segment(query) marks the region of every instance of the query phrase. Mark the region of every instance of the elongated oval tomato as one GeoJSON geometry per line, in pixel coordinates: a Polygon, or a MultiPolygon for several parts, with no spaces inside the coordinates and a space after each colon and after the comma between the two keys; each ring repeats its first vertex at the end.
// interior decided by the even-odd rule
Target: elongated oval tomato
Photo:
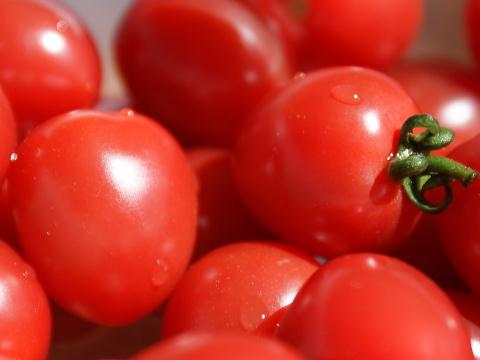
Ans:
{"type": "Polygon", "coordinates": [[[272,315],[292,302],[297,292],[309,277],[318,267],[311,259],[302,254],[274,243],[247,242],[228,245],[217,249],[208,254],[192,265],[174,290],[166,309],[163,320],[162,335],[169,336],[191,331],[200,332],[204,331],[213,332],[231,331],[238,332],[254,332],[272,315]]]}
{"type": "Polygon", "coordinates": [[[234,184],[229,152],[225,150],[216,148],[199,148],[190,149],[187,153],[187,157],[197,177],[199,184],[199,207],[195,253],[195,258],[205,254],[217,247],[231,242],[263,237],[264,233],[253,219],[241,201],[234,184]]]}
{"type": "Polygon", "coordinates": [[[34,270],[24,260],[2,241],[0,243],[0,359],[42,360],[46,358],[49,346],[51,327],[50,310],[47,298],[41,286],[36,277],[34,270]]]}
{"type": "Polygon", "coordinates": [[[141,0],[134,4],[124,19],[117,37],[117,55],[119,64],[136,106],[142,111],[160,120],[186,143],[213,145],[229,145],[233,142],[238,128],[247,114],[266,92],[289,79],[292,71],[287,61],[280,40],[264,27],[263,23],[244,7],[232,0],[141,0]]]}
{"type": "Polygon", "coordinates": [[[18,148],[18,158],[12,165],[10,176],[12,206],[19,235],[19,242],[27,257],[35,267],[49,295],[63,307],[90,321],[115,325],[128,323],[150,312],[165,300],[185,269],[193,250],[196,220],[196,183],[188,162],[175,140],[158,124],[129,110],[116,113],[107,113],[96,111],[81,111],[69,113],[53,119],[33,131],[18,148]]]}
{"type": "Polygon", "coordinates": [[[260,221],[277,235],[315,254],[329,257],[354,251],[390,249],[402,241],[411,230],[417,215],[397,184],[388,177],[386,171],[389,156],[397,145],[399,129],[407,118],[418,112],[417,107],[397,83],[381,73],[357,67],[341,67],[321,70],[294,81],[268,98],[250,117],[240,133],[234,152],[234,173],[240,192],[246,203],[260,221]]]}
{"type": "Polygon", "coordinates": [[[131,360],[200,360],[296,360],[302,360],[302,357],[292,349],[281,343],[270,339],[253,336],[234,334],[190,334],[172,338],[154,345],[140,353],[132,357],[131,360]]]}
{"type": "Polygon", "coordinates": [[[420,61],[418,62],[408,62],[399,64],[388,71],[389,75],[399,82],[420,108],[420,111],[431,114],[439,121],[440,125],[452,129],[455,133],[455,141],[447,147],[436,151],[436,154],[444,154],[480,133],[480,78],[474,70],[453,63],[437,61],[420,61]]]}
{"type": "Polygon", "coordinates": [[[472,360],[469,337],[460,314],[441,289],[419,272],[402,262],[385,256],[369,254],[346,255],[333,260],[320,268],[303,287],[290,307],[279,328],[278,337],[301,350],[304,356],[309,359],[362,360],[412,360],[472,360]]]}
{"type": "Polygon", "coordinates": [[[79,19],[67,8],[49,0],[2,0],[0,6],[0,81],[10,101],[15,114],[19,132],[22,137],[35,126],[41,122],[67,111],[89,107],[96,102],[100,85],[100,62],[94,45],[88,31],[79,19]]]}

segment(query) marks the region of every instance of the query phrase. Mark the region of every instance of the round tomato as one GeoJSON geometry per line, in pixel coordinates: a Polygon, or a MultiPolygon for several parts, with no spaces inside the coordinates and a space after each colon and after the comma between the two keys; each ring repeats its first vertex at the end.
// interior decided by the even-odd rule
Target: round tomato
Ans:
{"type": "Polygon", "coordinates": [[[188,151],[187,156],[199,182],[199,211],[198,218],[195,257],[200,256],[215,248],[230,242],[262,237],[263,233],[242,204],[235,188],[230,163],[230,153],[224,150],[211,148],[196,148],[188,151]]]}
{"type": "Polygon", "coordinates": [[[445,294],[433,282],[410,266],[393,258],[370,254],[346,255],[333,260],[320,268],[303,287],[292,304],[280,325],[278,333],[279,338],[301,350],[307,359],[363,360],[412,360],[472,360],[469,337],[461,316],[445,294]]]}
{"type": "Polygon", "coordinates": [[[19,132],[22,137],[39,123],[67,111],[92,106],[97,99],[100,83],[100,65],[97,53],[89,33],[79,19],[67,8],[49,0],[1,0],[0,8],[0,81],[10,101],[15,114],[19,132]]]}
{"type": "Polygon", "coordinates": [[[176,360],[189,360],[193,359],[198,360],[243,360],[247,359],[252,360],[303,360],[301,356],[282,343],[270,339],[252,336],[233,334],[190,334],[172,338],[154,345],[137,355],[132,357],[131,360],[157,360],[161,359],[176,360]]]}
{"type": "Polygon", "coordinates": [[[401,57],[416,35],[420,27],[423,15],[423,0],[362,0],[301,0],[304,4],[304,23],[306,35],[305,51],[307,55],[306,62],[313,66],[324,65],[358,65],[376,68],[383,68],[393,63],[401,57]]]}
{"type": "Polygon", "coordinates": [[[436,152],[436,154],[443,154],[449,151],[480,133],[480,79],[474,71],[452,63],[435,61],[426,61],[399,64],[388,72],[392,77],[398,81],[417,104],[422,112],[431,114],[439,121],[440,125],[452,129],[455,133],[455,141],[447,147],[436,152]]]}
{"type": "Polygon", "coordinates": [[[302,254],[274,243],[247,242],[228,245],[211,252],[190,267],[175,289],[167,305],[163,320],[162,334],[168,336],[191,331],[199,332],[203,331],[216,332],[225,331],[250,332],[256,331],[264,321],[268,321],[269,316],[291,303],[299,289],[318,267],[311,259],[302,254]]]}
{"type": "Polygon", "coordinates": [[[0,340],[0,359],[42,360],[46,358],[49,346],[51,327],[50,310],[47,298],[41,286],[36,277],[34,270],[18,255],[2,241],[0,241],[0,340]]]}
{"type": "MultiPolygon", "coordinates": [[[[457,271],[475,293],[480,295],[480,279],[478,275],[480,271],[480,252],[478,251],[480,244],[477,225],[480,221],[480,181],[477,180],[467,188],[463,188],[459,186],[455,187],[455,198],[450,208],[437,218],[437,225],[439,229],[439,234],[448,255],[457,271]]],[[[478,155],[480,150],[480,135],[477,135],[475,138],[461,145],[449,154],[449,157],[475,169],[480,169],[480,159],[478,155]]]]}
{"type": "Polygon", "coordinates": [[[166,125],[186,143],[228,145],[234,140],[238,128],[247,114],[265,93],[290,78],[291,72],[280,40],[264,26],[261,20],[235,1],[227,0],[141,0],[134,4],[122,22],[117,38],[117,52],[119,64],[136,106],[142,111],[153,116],[166,125]]]}
{"type": "Polygon", "coordinates": [[[386,250],[401,242],[412,229],[418,214],[403,195],[401,189],[387,174],[388,159],[397,144],[399,130],[406,119],[418,112],[417,107],[397,83],[381,73],[357,67],[340,67],[321,70],[299,78],[271,96],[252,114],[240,133],[234,153],[234,173],[240,192],[248,206],[260,221],[277,235],[315,254],[329,257],[354,251],[369,250],[386,250]]]}
{"type": "Polygon", "coordinates": [[[42,282],[50,296],[63,307],[81,317],[94,322],[115,325],[129,323],[153,310],[164,301],[186,268],[193,249],[196,223],[197,191],[196,181],[184,154],[174,139],[157,123],[130,110],[115,113],[108,113],[97,111],[77,111],[54,118],[33,131],[17,149],[18,157],[11,167],[10,176],[12,207],[22,249],[37,271],[42,282]]]}

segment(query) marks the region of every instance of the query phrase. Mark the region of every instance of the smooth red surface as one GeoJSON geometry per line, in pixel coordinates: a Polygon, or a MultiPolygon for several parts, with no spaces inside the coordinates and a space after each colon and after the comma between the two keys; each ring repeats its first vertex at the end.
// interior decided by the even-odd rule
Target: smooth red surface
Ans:
{"type": "Polygon", "coordinates": [[[399,129],[407,118],[418,112],[417,107],[397,83],[381,73],[357,67],[341,67],[321,70],[299,78],[268,98],[250,117],[241,132],[233,155],[234,173],[239,190],[247,205],[259,220],[278,236],[317,255],[330,257],[350,252],[366,250],[387,250],[400,243],[411,231],[418,213],[403,195],[400,186],[390,179],[386,172],[389,156],[396,150],[399,129]]]}
{"type": "Polygon", "coordinates": [[[32,132],[18,148],[18,158],[12,165],[10,176],[12,205],[22,249],[37,271],[49,295],[63,307],[81,317],[94,322],[113,325],[129,323],[152,311],[164,301],[185,270],[193,249],[197,214],[196,181],[185,156],[173,137],[154,121],[128,110],[116,113],[108,113],[97,111],[76,111],[53,119],[32,132]]]}
{"type": "Polygon", "coordinates": [[[151,115],[171,129],[183,142],[191,144],[229,145],[233,142],[238,128],[247,114],[258,102],[264,94],[290,78],[291,70],[279,39],[265,27],[261,20],[243,6],[231,0],[211,0],[207,1],[187,0],[141,0],[134,4],[124,18],[117,36],[117,55],[120,67],[136,106],[144,112],[151,115]]]}
{"type": "Polygon", "coordinates": [[[68,111],[92,106],[96,101],[99,92],[101,71],[99,60],[95,47],[88,31],[80,20],[70,10],[56,2],[45,0],[1,0],[0,5],[0,74],[0,81],[10,101],[15,114],[19,132],[22,137],[36,125],[52,117],[68,111]]]}
{"type": "Polygon", "coordinates": [[[224,331],[245,332],[254,332],[271,315],[291,303],[302,285],[318,267],[313,260],[296,251],[274,243],[247,242],[224,246],[213,251],[191,266],[175,289],[167,305],[163,320],[162,335],[169,336],[190,331],[220,332],[224,331]]]}
{"type": "Polygon", "coordinates": [[[279,338],[299,349],[306,358],[313,360],[333,359],[338,360],[412,360],[473,360],[468,332],[458,311],[445,294],[432,282],[418,271],[404,263],[389,257],[371,254],[357,254],[344,256],[333,260],[320,268],[300,291],[280,326],[278,334],[279,338]]]}
{"type": "Polygon", "coordinates": [[[475,70],[453,63],[438,61],[424,61],[418,62],[402,63],[389,70],[388,74],[398,81],[417,104],[421,111],[433,115],[442,126],[452,129],[455,133],[455,141],[447,147],[436,152],[438,154],[444,154],[480,133],[480,76],[475,70]]]}
{"type": "Polygon", "coordinates": [[[9,196],[9,182],[7,178],[0,184],[0,237],[4,239],[8,244],[17,249],[18,247],[17,235],[13,216],[9,196]]]}
{"type": "MultiPolygon", "coordinates": [[[[478,225],[480,222],[480,181],[477,180],[467,188],[463,188],[459,185],[455,183],[453,201],[448,210],[441,214],[437,219],[437,224],[440,236],[447,254],[460,275],[474,292],[478,295],[480,295],[480,258],[479,245],[480,247],[480,239],[478,235],[478,225]]],[[[480,170],[480,134],[476,137],[460,146],[450,153],[449,157],[475,169],[480,170]]]]}
{"type": "Polygon", "coordinates": [[[467,38],[469,42],[470,49],[478,64],[480,61],[480,0],[468,0],[465,9],[465,23],[467,34],[467,38]]]}
{"type": "Polygon", "coordinates": [[[34,270],[16,253],[1,240],[0,243],[0,359],[42,360],[46,358],[50,340],[51,323],[49,306],[47,298],[36,277],[34,270]]]}
{"type": "Polygon", "coordinates": [[[232,242],[262,237],[264,232],[259,227],[248,212],[239,197],[234,183],[229,152],[221,149],[213,148],[193,148],[186,153],[199,182],[199,208],[195,249],[195,258],[203,255],[217,247],[232,242]]]}
{"type": "Polygon", "coordinates": [[[311,0],[300,0],[306,4],[305,8],[304,23],[307,35],[306,50],[309,54],[308,58],[313,66],[338,65],[357,65],[378,68],[383,68],[393,63],[401,57],[416,35],[420,28],[423,16],[423,0],[311,0]]]}
{"type": "Polygon", "coordinates": [[[252,336],[233,334],[190,334],[173,338],[159,343],[151,347],[137,355],[132,357],[131,360],[225,360],[301,360],[304,358],[282,343],[270,339],[252,336]]]}
{"type": "MultiPolygon", "coordinates": [[[[10,158],[15,148],[17,141],[17,137],[14,119],[10,105],[0,85],[0,181],[2,181],[7,171],[10,162],[10,158]]],[[[0,74],[1,72],[1,65],[0,67],[0,74]]]]}

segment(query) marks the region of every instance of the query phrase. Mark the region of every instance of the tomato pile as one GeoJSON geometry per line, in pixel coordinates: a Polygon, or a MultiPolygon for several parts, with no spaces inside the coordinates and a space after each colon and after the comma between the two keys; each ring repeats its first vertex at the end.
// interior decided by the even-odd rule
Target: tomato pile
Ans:
{"type": "MultiPolygon", "coordinates": [[[[480,360],[480,180],[480,78],[477,67],[433,58],[406,61],[404,55],[422,26],[426,4],[421,0],[133,0],[118,26],[113,48],[127,89],[129,106],[124,108],[101,104],[101,62],[89,30],[75,13],[57,0],[0,0],[0,326],[0,359],[24,360],[103,359],[162,360],[204,359],[297,360],[480,360]]],[[[463,22],[473,58],[480,64],[480,0],[468,0],[465,5],[463,22]]]]}

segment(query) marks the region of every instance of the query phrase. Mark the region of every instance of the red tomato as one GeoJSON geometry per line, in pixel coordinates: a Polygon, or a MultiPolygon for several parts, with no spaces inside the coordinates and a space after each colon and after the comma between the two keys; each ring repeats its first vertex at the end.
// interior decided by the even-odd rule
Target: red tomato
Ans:
{"type": "Polygon", "coordinates": [[[480,61],[480,0],[468,0],[466,7],[466,27],[470,49],[478,63],[480,61]]]}
{"type": "Polygon", "coordinates": [[[49,347],[51,325],[49,304],[47,298],[36,277],[34,270],[18,255],[2,241],[0,243],[0,359],[45,360],[49,347]]]}
{"type": "MultiPolygon", "coordinates": [[[[480,181],[477,180],[466,189],[456,185],[454,199],[450,208],[437,218],[437,224],[442,242],[449,257],[457,271],[475,293],[480,296],[480,278],[478,275],[480,271],[480,240],[478,236],[478,225],[480,221],[480,181]]],[[[476,137],[460,146],[449,154],[450,157],[466,165],[475,169],[480,170],[480,159],[478,155],[480,150],[480,134],[476,137]]]]}
{"type": "MultiPolygon", "coordinates": [[[[15,124],[11,108],[0,85],[0,181],[2,181],[5,175],[9,165],[11,156],[15,148],[16,144],[16,133],[15,124]]],[[[1,73],[1,65],[0,67],[0,75],[1,73]]],[[[2,5],[0,3],[0,10],[2,5]]],[[[1,46],[0,48],[0,54],[1,52],[1,46]]],[[[2,61],[0,58],[0,62],[2,61]]]]}
{"type": "Polygon", "coordinates": [[[301,356],[282,343],[270,339],[258,337],[235,334],[190,334],[173,338],[159,343],[131,358],[131,360],[197,360],[266,360],[303,360],[301,356]]]}
{"type": "Polygon", "coordinates": [[[368,360],[472,360],[469,337],[461,316],[445,294],[426,277],[403,262],[385,256],[369,254],[358,254],[341,257],[333,260],[320,268],[304,286],[292,304],[280,326],[278,336],[283,340],[299,349],[307,359],[368,360]]]}
{"type": "Polygon", "coordinates": [[[246,203],[260,221],[277,235],[315,254],[329,257],[360,250],[386,250],[401,242],[411,230],[418,214],[403,195],[401,189],[386,173],[389,154],[395,151],[399,129],[407,118],[419,111],[399,85],[384,75],[371,70],[352,67],[341,67],[321,70],[294,81],[271,97],[251,115],[241,132],[234,154],[234,173],[240,192],[246,203]]]}
{"type": "Polygon", "coordinates": [[[175,289],[166,308],[163,320],[162,335],[169,336],[190,331],[222,331],[253,332],[272,314],[291,303],[300,288],[318,267],[311,259],[302,254],[274,243],[247,242],[228,245],[213,251],[191,266],[175,289]]]}
{"type": "Polygon", "coordinates": [[[437,231],[435,215],[423,214],[421,219],[409,239],[391,254],[415,267],[433,280],[440,286],[447,289],[466,289],[466,286],[454,269],[447,256],[441,243],[439,235],[437,231]]]}
{"type": "Polygon", "coordinates": [[[16,249],[18,249],[18,244],[16,230],[10,203],[9,196],[9,183],[7,178],[0,185],[0,237],[4,239],[7,243],[16,249]]]}
{"type": "Polygon", "coordinates": [[[10,176],[12,206],[18,231],[20,244],[28,258],[35,267],[49,295],[63,307],[81,317],[94,322],[115,325],[129,323],[153,310],[164,301],[186,268],[193,249],[196,221],[196,183],[188,162],[175,140],[158,124],[129,110],[116,113],[105,113],[97,111],[76,111],[53,119],[31,133],[18,148],[18,158],[12,165],[10,176]]]}
{"type": "Polygon", "coordinates": [[[119,64],[136,105],[143,111],[153,116],[171,128],[184,142],[223,145],[231,144],[241,123],[246,115],[265,93],[287,80],[291,74],[280,40],[264,27],[261,21],[240,4],[230,0],[142,0],[135,3],[124,19],[117,37],[117,52],[119,64]]]}
{"type": "Polygon", "coordinates": [[[187,155],[199,182],[199,208],[195,256],[198,257],[215,248],[230,242],[262,237],[263,233],[249,214],[240,200],[235,187],[230,165],[230,154],[225,150],[210,148],[196,148],[188,151],[187,155]]]}
{"type": "Polygon", "coordinates": [[[100,83],[100,65],[98,56],[90,35],[83,24],[71,11],[55,2],[47,0],[1,0],[0,5],[0,74],[0,83],[4,89],[15,113],[19,131],[22,137],[40,122],[67,111],[92,106],[97,99],[100,83]]]}
{"type": "Polygon", "coordinates": [[[309,55],[308,60],[314,65],[358,65],[377,68],[383,68],[393,63],[400,58],[414,38],[420,27],[423,15],[423,0],[361,0],[303,0],[305,7],[304,23],[307,35],[306,50],[309,55]]]}
{"type": "Polygon", "coordinates": [[[426,61],[414,63],[403,63],[391,69],[388,73],[400,83],[417,104],[422,112],[431,114],[439,121],[440,125],[452,129],[455,133],[455,141],[449,146],[435,153],[440,154],[445,154],[462,143],[472,138],[480,132],[480,79],[474,71],[452,63],[436,61],[426,61]]]}

